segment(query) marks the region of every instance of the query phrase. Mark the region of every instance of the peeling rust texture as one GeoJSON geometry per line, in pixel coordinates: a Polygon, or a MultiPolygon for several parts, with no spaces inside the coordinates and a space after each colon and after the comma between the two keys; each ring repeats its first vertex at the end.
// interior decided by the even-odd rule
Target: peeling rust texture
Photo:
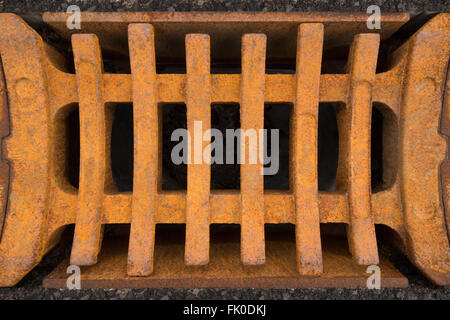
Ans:
{"type": "MultiPolygon", "coordinates": [[[[264,176],[260,173],[264,166],[259,162],[253,165],[250,159],[249,153],[257,154],[257,150],[250,150],[249,139],[242,135],[241,140],[241,148],[244,161],[240,166],[241,172],[240,190],[241,228],[241,258],[243,263],[247,265],[257,265],[264,264],[265,258],[264,223],[264,176]]],[[[264,102],[265,82],[266,36],[263,34],[247,34],[242,37],[242,70],[240,91],[241,125],[242,130],[253,129],[258,131],[264,128],[264,102]]]]}
{"type": "Polygon", "coordinates": [[[161,176],[158,158],[158,136],[159,126],[156,96],[156,71],[154,37],[153,27],[149,24],[131,24],[129,28],[129,36],[130,58],[132,74],[134,125],[134,160],[141,165],[134,168],[132,206],[132,216],[129,247],[128,264],[128,275],[141,276],[151,274],[153,270],[153,263],[155,228],[155,214],[157,197],[157,184],[161,176]]]}
{"type": "MultiPolygon", "coordinates": [[[[238,254],[240,245],[238,239],[229,240],[226,233],[220,236],[216,234],[211,236],[211,258],[209,264],[195,267],[186,267],[183,261],[184,247],[184,240],[182,235],[167,234],[163,237],[157,236],[155,247],[155,261],[153,274],[146,276],[134,277],[127,274],[127,239],[122,237],[115,239],[106,239],[97,264],[89,267],[81,267],[81,288],[166,288],[170,287],[181,288],[213,287],[218,288],[286,288],[309,287],[354,287],[366,288],[368,274],[365,266],[355,264],[342,237],[335,237],[327,238],[323,247],[323,258],[324,270],[321,276],[298,276],[295,255],[295,244],[284,234],[272,236],[273,244],[267,247],[265,265],[251,267],[243,265],[238,254]],[[248,272],[255,268],[258,272],[248,272]],[[339,255],[339,259],[334,258],[339,255]]],[[[381,281],[381,288],[398,287],[408,287],[408,281],[389,261],[386,257],[381,256],[379,266],[382,274],[381,281]]],[[[70,262],[66,260],[57,267],[48,277],[44,279],[43,286],[47,288],[67,288],[67,268],[70,262]]]]}
{"type": "MultiPolygon", "coordinates": [[[[194,141],[191,147],[187,146],[191,161],[188,165],[187,178],[186,211],[186,227],[185,264],[190,265],[203,265],[209,263],[209,246],[210,240],[209,236],[210,206],[210,169],[209,160],[202,161],[203,154],[198,154],[197,150],[203,150],[209,142],[203,141],[200,146],[194,141]]],[[[211,87],[210,64],[210,36],[203,34],[188,34],[185,39],[186,45],[186,88],[187,128],[192,138],[196,135],[204,135],[209,128],[211,121],[211,87]],[[202,121],[202,132],[194,132],[194,121],[202,121]]]]}
{"type": "Polygon", "coordinates": [[[102,84],[103,71],[101,54],[97,36],[89,34],[72,35],[72,42],[77,80],[80,124],[80,173],[77,212],[73,245],[71,255],[71,263],[75,265],[91,265],[97,263],[97,256],[100,249],[102,230],[102,208],[105,180],[106,139],[104,102],[101,88],[102,84]]]}
{"type": "MultiPolygon", "coordinates": [[[[102,232],[104,224],[132,224],[124,268],[113,279],[127,277],[148,279],[161,264],[155,254],[155,224],[160,223],[186,223],[183,266],[196,269],[196,277],[215,277],[207,269],[212,264],[220,271],[216,256],[210,256],[210,242],[209,226],[214,223],[241,224],[240,263],[246,268],[253,268],[252,277],[274,277],[265,285],[276,286],[276,276],[296,277],[289,273],[279,273],[273,264],[271,246],[266,246],[264,224],[295,223],[295,254],[291,255],[297,277],[319,276],[318,285],[333,276],[324,266],[339,264],[337,255],[325,254],[321,242],[320,223],[346,223],[351,258],[346,265],[361,266],[380,263],[374,225],[384,224],[396,233],[410,260],[438,285],[450,284],[449,216],[445,210],[450,204],[450,168],[445,137],[450,135],[450,120],[447,77],[450,46],[450,14],[438,14],[392,54],[390,70],[376,73],[379,43],[394,33],[409,17],[403,13],[382,15],[382,30],[367,30],[365,14],[235,13],[81,13],[82,30],[66,29],[66,13],[46,13],[43,20],[73,44],[75,74],[67,70],[68,61],[48,44],[17,15],[0,13],[0,50],[4,79],[0,79],[0,135],[3,139],[0,167],[0,228],[4,228],[0,244],[0,286],[12,286],[25,276],[58,241],[64,226],[76,224],[70,263],[85,266],[102,264],[102,232]],[[290,175],[292,191],[264,191],[262,164],[241,164],[241,187],[237,191],[210,190],[210,165],[204,162],[188,164],[187,191],[162,191],[161,116],[158,104],[163,103],[185,103],[187,107],[187,129],[193,134],[195,121],[203,121],[202,133],[209,129],[211,103],[241,103],[241,129],[260,129],[264,127],[264,103],[292,103],[290,175]],[[110,133],[113,117],[105,103],[133,102],[134,146],[133,193],[114,192],[110,163],[110,133]],[[339,160],[335,192],[319,192],[317,166],[318,106],[319,102],[338,102],[339,160]],[[383,178],[387,186],[380,190],[371,190],[370,149],[371,116],[373,104],[380,104],[389,121],[384,128],[383,178]],[[70,184],[65,173],[66,154],[65,119],[77,104],[80,117],[80,181],[78,189],[70,184]],[[321,74],[322,50],[339,46],[350,46],[346,74],[321,74]],[[102,49],[130,54],[131,74],[108,74],[103,71],[101,53],[102,49]],[[186,74],[156,74],[156,53],[169,58],[186,57],[186,74]],[[240,59],[242,74],[211,74],[211,52],[216,52],[219,59],[240,59]],[[296,56],[296,74],[266,74],[266,59],[282,59],[296,56]]],[[[248,151],[248,139],[242,139],[240,145],[248,151]]],[[[247,280],[233,280],[233,287],[247,280]]],[[[244,278],[247,271],[236,274],[244,278]]],[[[196,152],[189,150],[194,161],[196,152]]],[[[226,278],[216,282],[224,285],[226,278]]]]}

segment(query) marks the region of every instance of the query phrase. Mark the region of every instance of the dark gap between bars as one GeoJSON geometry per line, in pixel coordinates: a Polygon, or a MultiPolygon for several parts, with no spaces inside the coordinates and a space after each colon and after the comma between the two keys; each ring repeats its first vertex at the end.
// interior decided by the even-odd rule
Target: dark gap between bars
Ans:
{"type": "MultiPolygon", "coordinates": [[[[395,182],[396,168],[396,154],[395,150],[398,132],[395,116],[390,113],[387,107],[375,102],[372,117],[371,167],[372,183],[372,189],[376,192],[387,189],[395,182]],[[387,158],[392,159],[387,163],[390,167],[383,171],[387,158]]],[[[111,167],[116,192],[127,192],[132,191],[133,164],[133,116],[131,103],[119,103],[115,106],[111,137],[111,167]]],[[[335,110],[335,103],[320,103],[319,108],[318,147],[318,163],[319,191],[333,191],[338,161],[338,134],[335,110]]],[[[171,132],[177,128],[186,128],[186,105],[181,104],[161,104],[163,121],[163,175],[162,190],[186,190],[187,174],[187,165],[174,165],[170,159],[170,153],[174,145],[179,143],[170,141],[171,132]]],[[[280,170],[277,175],[265,177],[265,189],[289,190],[289,114],[290,104],[279,105],[265,104],[265,129],[276,128],[280,129],[280,170]]],[[[78,107],[75,107],[63,120],[65,124],[65,130],[56,134],[65,135],[66,150],[65,161],[65,175],[68,183],[78,189],[79,175],[79,152],[80,144],[78,107]]],[[[239,189],[240,170],[239,165],[215,165],[211,169],[211,186],[212,190],[221,189],[239,189]]],[[[240,127],[239,105],[212,104],[211,126],[222,131],[227,128],[234,129],[240,127]]]]}

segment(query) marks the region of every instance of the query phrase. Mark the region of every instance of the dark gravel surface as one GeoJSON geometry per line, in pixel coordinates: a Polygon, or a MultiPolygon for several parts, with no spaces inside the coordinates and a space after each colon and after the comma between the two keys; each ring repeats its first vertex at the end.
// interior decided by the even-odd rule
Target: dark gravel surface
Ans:
{"type": "Polygon", "coordinates": [[[273,299],[277,300],[306,299],[310,300],[321,299],[343,299],[347,300],[362,299],[407,299],[414,300],[429,299],[450,300],[450,287],[439,287],[434,285],[429,281],[401,254],[389,247],[381,245],[380,249],[409,280],[410,284],[409,288],[399,288],[395,289],[389,288],[377,290],[361,289],[273,289],[269,290],[261,289],[138,289],[85,289],[77,290],[55,289],[43,289],[41,286],[43,278],[48,274],[65,258],[69,256],[70,242],[72,233],[69,229],[61,243],[44,258],[41,264],[37,267],[16,286],[12,288],[0,288],[0,300],[7,299],[48,299],[52,300],[61,299],[65,300],[80,299],[84,300],[91,299],[111,299],[115,300],[130,299],[153,299],[157,300],[182,299],[218,299],[241,300],[249,299],[262,300],[273,299]]]}
{"type": "Polygon", "coordinates": [[[23,1],[11,0],[4,0],[1,9],[5,11],[23,12],[42,11],[59,11],[66,10],[69,5],[76,4],[83,10],[94,11],[155,11],[159,10],[164,11],[342,11],[365,11],[368,6],[373,4],[380,6],[381,10],[385,12],[399,12],[408,11],[412,13],[417,13],[425,10],[436,11],[448,11],[449,6],[448,2],[441,0],[417,0],[413,1],[397,0],[390,1],[386,0],[359,0],[355,1],[341,0],[265,0],[261,1],[249,0],[134,0],[89,0],[43,1],[27,0],[23,1]]]}
{"type": "MultiPolygon", "coordinates": [[[[235,300],[248,299],[372,299],[450,299],[450,287],[437,287],[421,275],[419,271],[403,256],[391,248],[382,246],[381,250],[409,280],[410,286],[404,289],[383,289],[379,290],[357,289],[274,289],[270,290],[250,289],[116,289],[107,290],[97,289],[75,290],[43,289],[41,285],[43,278],[60,262],[69,255],[69,243],[67,239],[46,256],[40,265],[16,286],[12,288],[0,288],[0,300],[7,299],[80,299],[84,300],[93,299],[227,299],[235,300]]],[[[67,1],[32,1],[0,0],[0,11],[21,13],[51,11],[65,11],[70,4],[78,4],[82,10],[95,11],[278,11],[345,11],[349,12],[364,11],[371,4],[379,5],[383,12],[409,12],[414,15],[424,11],[444,12],[449,11],[450,5],[449,1],[435,0],[419,0],[413,1],[397,0],[393,1],[377,0],[367,1],[363,0],[357,1],[335,0],[328,1],[318,0],[271,0],[262,1],[240,0],[215,0],[211,1],[203,0],[113,0],[109,1],[97,0],[67,1]]]]}

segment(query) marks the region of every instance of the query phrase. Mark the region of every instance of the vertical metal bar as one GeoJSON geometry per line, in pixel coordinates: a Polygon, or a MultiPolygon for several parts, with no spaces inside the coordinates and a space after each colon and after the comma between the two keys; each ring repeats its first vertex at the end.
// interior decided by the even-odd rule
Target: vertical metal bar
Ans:
{"type": "Polygon", "coordinates": [[[347,231],[350,250],[358,265],[378,264],[378,252],[374,224],[371,211],[371,186],[370,163],[371,120],[372,108],[372,88],[375,77],[379,42],[379,34],[360,34],[355,37],[351,47],[347,69],[350,79],[349,95],[347,103],[347,117],[350,131],[349,138],[348,163],[348,190],[350,221],[347,231]]]}
{"type": "Polygon", "coordinates": [[[144,276],[153,273],[155,230],[155,210],[158,182],[158,132],[158,109],[156,95],[156,72],[154,38],[153,26],[149,24],[130,24],[128,30],[128,34],[132,80],[133,101],[134,151],[132,210],[132,214],[127,271],[130,276],[144,276]]]}
{"type": "Polygon", "coordinates": [[[323,24],[301,24],[298,29],[297,50],[296,93],[292,121],[292,144],[293,148],[292,161],[293,188],[295,200],[297,268],[300,274],[307,275],[314,275],[321,274],[323,269],[320,230],[320,222],[318,200],[317,154],[319,92],[323,39],[323,24]]]}
{"type": "Polygon", "coordinates": [[[241,110],[241,159],[242,163],[240,168],[241,173],[241,258],[243,263],[249,265],[264,264],[265,260],[264,210],[264,188],[263,163],[257,159],[256,163],[250,163],[251,156],[259,156],[257,139],[251,141],[251,137],[246,137],[245,133],[251,134],[251,130],[257,138],[259,130],[264,128],[264,103],[265,81],[266,39],[265,34],[245,34],[242,38],[242,68],[240,96],[241,110]]]}
{"type": "Polygon", "coordinates": [[[187,127],[191,137],[191,142],[187,149],[190,156],[190,163],[188,164],[187,183],[186,226],[185,263],[189,265],[200,265],[207,264],[209,260],[209,225],[210,207],[209,203],[210,191],[210,155],[207,149],[203,158],[203,151],[208,142],[202,140],[206,130],[210,129],[211,119],[211,87],[210,64],[210,40],[208,35],[200,34],[188,34],[185,39],[186,45],[186,65],[187,69],[186,84],[187,127]]]}
{"type": "Polygon", "coordinates": [[[71,258],[71,264],[82,265],[91,265],[96,263],[101,244],[102,234],[102,204],[104,195],[105,175],[105,116],[104,103],[101,90],[103,81],[102,76],[103,71],[101,53],[97,36],[90,34],[77,34],[72,36],[72,44],[74,56],[78,90],[79,102],[80,130],[80,173],[77,216],[71,258]]]}

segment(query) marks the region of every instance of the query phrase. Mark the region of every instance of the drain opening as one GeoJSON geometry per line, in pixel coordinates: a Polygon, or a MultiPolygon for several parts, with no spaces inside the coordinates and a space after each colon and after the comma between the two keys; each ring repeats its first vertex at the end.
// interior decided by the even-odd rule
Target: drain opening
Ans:
{"type": "MultiPolygon", "coordinates": [[[[162,190],[187,190],[187,165],[184,163],[176,164],[172,161],[171,156],[172,150],[180,143],[177,141],[171,141],[172,132],[177,129],[187,129],[186,105],[182,103],[176,104],[160,104],[159,108],[160,108],[162,116],[162,190]]],[[[182,149],[180,155],[181,156],[185,156],[182,149]]]]}
{"type": "Polygon", "coordinates": [[[79,111],[78,104],[74,104],[70,106],[71,111],[67,115],[65,122],[65,130],[62,128],[61,133],[65,135],[65,139],[60,139],[60,141],[65,141],[64,151],[65,157],[65,161],[64,174],[69,182],[73,187],[78,188],[79,184],[80,156],[80,134],[79,111]]]}
{"type": "Polygon", "coordinates": [[[339,145],[339,135],[336,117],[336,103],[319,103],[318,130],[318,187],[319,191],[335,191],[336,176],[338,167],[339,145]]]}
{"type": "Polygon", "coordinates": [[[373,192],[377,192],[389,189],[395,183],[398,167],[398,125],[397,118],[393,111],[388,106],[374,101],[372,111],[371,144],[371,184],[373,192]]]}
{"type": "Polygon", "coordinates": [[[110,153],[112,177],[114,182],[115,191],[122,192],[131,191],[133,184],[133,161],[134,157],[133,138],[133,107],[132,103],[118,103],[120,104],[115,104],[113,108],[114,112],[111,132],[111,142],[110,153]]]}
{"type": "MultiPolygon", "coordinates": [[[[371,137],[371,185],[374,193],[390,188],[395,182],[397,171],[398,126],[396,116],[386,105],[377,102],[373,103],[371,137]]],[[[112,109],[114,115],[112,123],[110,145],[111,168],[115,191],[120,192],[132,191],[133,179],[133,112],[131,103],[116,103],[112,109]]],[[[341,190],[336,185],[339,157],[339,135],[336,115],[336,111],[340,106],[336,103],[320,103],[319,108],[318,137],[318,185],[320,191],[328,191],[341,190]]],[[[183,164],[174,164],[171,160],[171,151],[179,141],[170,141],[173,130],[186,127],[186,106],[182,104],[160,104],[162,119],[162,164],[162,190],[186,190],[187,182],[187,166],[183,164]]],[[[289,190],[289,127],[291,104],[265,104],[265,129],[279,129],[279,171],[274,175],[269,175],[264,177],[264,189],[269,190],[289,190]]],[[[65,136],[62,140],[64,145],[56,145],[56,152],[63,155],[63,161],[56,165],[64,174],[68,183],[78,189],[79,179],[80,144],[78,104],[73,104],[62,110],[64,114],[60,116],[56,128],[58,134],[65,136]]],[[[234,146],[235,159],[234,164],[211,164],[211,189],[240,189],[240,167],[237,163],[237,151],[238,141],[235,137],[234,146]]],[[[239,104],[211,104],[211,128],[219,129],[224,135],[224,146],[227,144],[225,129],[238,129],[240,125],[239,104]]],[[[272,155],[271,144],[271,136],[269,131],[268,138],[268,155],[272,155]]]]}
{"type": "Polygon", "coordinates": [[[275,190],[289,190],[289,145],[290,117],[292,108],[292,104],[288,103],[283,103],[275,104],[267,103],[264,107],[264,129],[267,129],[267,142],[264,143],[264,152],[270,159],[270,163],[264,165],[265,171],[271,171],[276,174],[264,175],[264,189],[275,190]],[[272,135],[272,130],[277,130],[278,141],[271,139],[276,137],[272,135]],[[278,152],[278,160],[276,155],[278,152]]]}
{"type": "MultiPolygon", "coordinates": [[[[211,166],[211,189],[240,189],[240,167],[237,156],[239,143],[238,139],[233,135],[227,135],[225,130],[229,129],[236,130],[240,128],[240,106],[236,103],[231,104],[211,104],[211,128],[218,129],[223,136],[223,155],[222,164],[213,163],[211,166]],[[233,145],[233,164],[226,162],[226,145],[233,145]]],[[[217,156],[214,150],[211,156],[217,156]]]]}

